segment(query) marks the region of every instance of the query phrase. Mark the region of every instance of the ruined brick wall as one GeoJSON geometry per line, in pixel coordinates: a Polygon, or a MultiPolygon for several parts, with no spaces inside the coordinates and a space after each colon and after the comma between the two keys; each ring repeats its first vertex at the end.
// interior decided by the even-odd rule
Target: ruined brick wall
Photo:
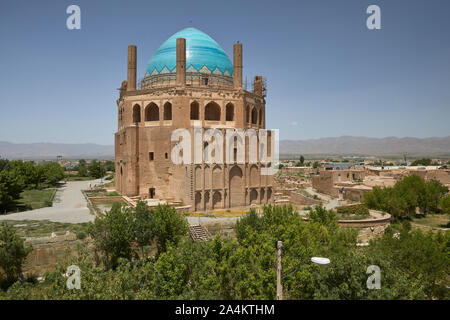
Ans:
{"type": "Polygon", "coordinates": [[[389,223],[387,223],[387,224],[374,226],[372,227],[366,227],[359,229],[357,239],[358,242],[362,243],[366,243],[375,238],[383,235],[386,229],[389,225],[389,223]]]}
{"type": "Polygon", "coordinates": [[[299,177],[295,176],[277,175],[279,176],[275,176],[273,180],[275,185],[276,189],[295,188],[301,188],[310,187],[311,185],[311,179],[307,178],[299,177]]]}
{"type": "Polygon", "coordinates": [[[343,198],[346,199],[348,199],[356,201],[362,201],[364,197],[365,194],[371,191],[371,190],[356,189],[348,188],[344,188],[343,194],[343,198]]]}
{"type": "Polygon", "coordinates": [[[425,179],[428,180],[435,180],[439,181],[443,184],[447,185],[450,184],[450,170],[430,170],[426,172],[425,179]]]}
{"type": "Polygon", "coordinates": [[[52,270],[56,267],[58,263],[69,263],[71,258],[77,256],[80,248],[85,248],[89,249],[93,247],[92,241],[88,238],[81,240],[77,238],[75,234],[69,233],[65,235],[53,237],[42,237],[29,239],[25,241],[25,246],[31,246],[33,250],[31,251],[26,260],[23,267],[23,272],[26,274],[31,274],[42,275],[44,272],[52,270]]]}
{"type": "Polygon", "coordinates": [[[319,169],[315,169],[311,167],[305,167],[307,168],[299,167],[282,167],[281,169],[281,173],[299,173],[308,174],[317,173],[319,169]]]}
{"type": "Polygon", "coordinates": [[[290,191],[287,191],[283,192],[282,190],[282,193],[289,196],[290,198],[290,202],[294,205],[305,205],[307,206],[318,205],[322,203],[322,201],[312,198],[306,196],[302,194],[290,191]]]}
{"type": "Polygon", "coordinates": [[[323,171],[318,175],[314,175],[312,178],[312,184],[313,188],[317,190],[321,193],[327,194],[329,195],[336,196],[336,192],[334,188],[335,181],[334,180],[332,171],[323,171]]]}

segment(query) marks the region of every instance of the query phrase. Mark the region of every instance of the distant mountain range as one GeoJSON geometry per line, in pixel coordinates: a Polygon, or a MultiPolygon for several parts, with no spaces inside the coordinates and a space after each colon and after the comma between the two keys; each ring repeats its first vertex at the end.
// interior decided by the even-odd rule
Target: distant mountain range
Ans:
{"type": "Polygon", "coordinates": [[[89,143],[81,144],[70,144],[48,143],[12,143],[0,141],[0,157],[10,159],[39,160],[56,160],[56,156],[61,156],[65,159],[79,159],[83,158],[88,159],[112,159],[114,156],[114,146],[108,145],[102,145],[89,143]]]}
{"type": "Polygon", "coordinates": [[[446,137],[416,138],[411,137],[399,138],[395,137],[377,138],[346,136],[340,137],[303,140],[284,140],[280,141],[280,154],[328,155],[340,155],[395,156],[401,156],[405,154],[409,156],[450,156],[450,136],[446,137]]]}
{"type": "MultiPolygon", "coordinates": [[[[410,137],[400,138],[395,137],[377,138],[342,136],[343,137],[312,139],[306,140],[280,140],[280,155],[327,155],[382,156],[401,156],[405,154],[409,156],[450,156],[450,137],[414,138],[410,137]]],[[[81,144],[34,143],[12,143],[0,141],[0,157],[11,159],[55,159],[59,155],[66,159],[78,159],[82,158],[89,159],[112,159],[114,156],[114,146],[110,145],[102,145],[89,143],[81,144]]]]}

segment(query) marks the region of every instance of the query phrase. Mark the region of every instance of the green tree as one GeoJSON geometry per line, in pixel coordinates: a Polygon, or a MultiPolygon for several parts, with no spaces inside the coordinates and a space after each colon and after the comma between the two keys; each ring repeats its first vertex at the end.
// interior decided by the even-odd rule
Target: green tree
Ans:
{"type": "Polygon", "coordinates": [[[427,211],[426,186],[425,180],[421,177],[417,175],[409,175],[396,183],[393,189],[393,194],[391,195],[391,199],[395,200],[396,204],[402,202],[402,206],[404,210],[404,214],[398,214],[404,216],[409,216],[414,215],[418,206],[424,214],[427,211]]]}
{"type": "Polygon", "coordinates": [[[166,251],[168,245],[171,244],[175,247],[177,245],[182,236],[186,234],[188,230],[186,219],[177,212],[172,206],[166,204],[164,205],[159,205],[152,210],[151,215],[151,228],[153,235],[157,242],[158,254],[166,251]]]}
{"type": "Polygon", "coordinates": [[[25,188],[25,184],[22,177],[14,170],[2,170],[0,173],[0,212],[2,213],[14,207],[15,205],[15,201],[20,198],[20,194],[25,188]]]}
{"type": "Polygon", "coordinates": [[[441,211],[446,214],[450,214],[450,194],[445,196],[440,200],[439,206],[441,211]]]}
{"type": "Polygon", "coordinates": [[[313,222],[319,223],[335,230],[338,226],[337,221],[337,216],[335,211],[331,210],[326,210],[323,206],[319,205],[314,208],[315,209],[310,209],[309,215],[309,219],[313,222]]]}
{"type": "Polygon", "coordinates": [[[401,274],[406,275],[410,287],[410,291],[414,292],[413,289],[421,287],[426,298],[431,299],[448,299],[448,289],[446,289],[446,282],[449,272],[449,259],[448,250],[450,243],[450,234],[439,232],[435,234],[431,231],[424,233],[420,229],[410,230],[406,228],[401,228],[398,230],[391,229],[387,231],[383,237],[372,242],[368,252],[373,256],[377,256],[380,263],[382,260],[389,261],[390,266],[383,274],[396,270],[401,274]],[[392,235],[398,232],[397,237],[392,235]]]}
{"type": "Polygon", "coordinates": [[[406,218],[415,214],[417,207],[424,214],[432,212],[438,212],[440,199],[448,192],[448,188],[441,184],[439,181],[433,180],[426,182],[422,177],[415,175],[410,175],[397,182],[393,187],[382,188],[378,187],[374,187],[372,192],[365,194],[363,202],[370,208],[384,211],[390,213],[395,218],[406,218]]]}
{"type": "Polygon", "coordinates": [[[106,160],[108,161],[105,161],[104,166],[105,166],[105,170],[109,172],[114,172],[115,170],[115,166],[114,161],[110,160],[106,160]]]}
{"type": "Polygon", "coordinates": [[[87,163],[85,159],[80,159],[76,168],[79,177],[87,177],[88,175],[88,170],[87,163]]]}
{"type": "Polygon", "coordinates": [[[141,257],[144,257],[144,250],[145,246],[147,246],[151,244],[153,238],[152,223],[152,212],[148,208],[147,204],[142,201],[138,201],[135,211],[134,216],[133,225],[134,235],[136,239],[137,244],[141,251],[141,257]]]}
{"type": "Polygon", "coordinates": [[[88,226],[88,233],[95,240],[96,249],[102,253],[103,263],[107,269],[117,267],[119,259],[122,258],[130,260],[132,256],[132,242],[134,238],[133,227],[133,218],[131,210],[123,207],[118,203],[114,203],[111,209],[104,214],[100,214],[95,218],[94,223],[90,222],[88,226]]]}
{"type": "Polygon", "coordinates": [[[447,187],[440,182],[436,180],[431,180],[426,182],[425,195],[424,203],[422,208],[425,213],[437,213],[440,211],[439,207],[439,203],[449,191],[447,187]]]}
{"type": "Polygon", "coordinates": [[[427,166],[431,165],[431,159],[427,158],[421,158],[423,159],[418,159],[412,162],[411,165],[412,166],[427,166]]]}
{"type": "Polygon", "coordinates": [[[262,229],[262,221],[259,217],[255,209],[252,208],[247,214],[236,222],[235,229],[236,235],[238,239],[243,239],[247,238],[247,233],[248,235],[249,230],[257,230],[261,231],[262,229]]]}
{"type": "Polygon", "coordinates": [[[154,264],[153,272],[153,289],[158,299],[221,299],[220,293],[219,282],[215,275],[217,263],[214,257],[213,246],[211,242],[207,243],[194,242],[185,238],[176,247],[169,245],[166,252],[162,253],[154,264]]]}
{"type": "Polygon", "coordinates": [[[42,181],[42,177],[43,173],[42,170],[38,170],[38,166],[36,166],[33,162],[15,161],[11,161],[11,169],[16,170],[16,174],[22,176],[24,184],[25,184],[26,188],[39,188],[39,185],[42,181]]]}
{"type": "Polygon", "coordinates": [[[319,166],[320,165],[318,161],[314,161],[313,166],[314,169],[317,169],[319,166]]]}
{"type": "Polygon", "coordinates": [[[6,159],[1,159],[0,157],[0,171],[6,170],[10,170],[11,166],[10,161],[6,159]]]}
{"type": "Polygon", "coordinates": [[[306,221],[290,206],[265,206],[261,214],[251,211],[241,219],[235,239],[217,237],[207,242],[194,242],[188,237],[182,237],[179,243],[169,242],[166,247],[156,258],[135,260],[119,259],[115,269],[104,270],[94,265],[80,254],[75,263],[83,270],[82,290],[66,290],[64,274],[66,267],[62,266],[46,275],[44,283],[31,284],[17,281],[6,293],[0,293],[2,299],[177,299],[274,299],[276,290],[276,241],[283,241],[283,269],[286,276],[283,280],[284,299],[449,299],[446,287],[450,266],[448,252],[450,233],[425,233],[391,225],[382,237],[371,241],[368,247],[356,247],[357,231],[350,228],[336,228],[336,221],[333,212],[320,208],[306,221]],[[369,265],[378,265],[381,270],[381,290],[369,290],[366,286],[367,277],[366,270],[369,265]],[[324,268],[309,262],[312,256],[328,257],[332,262],[324,268]]]}
{"type": "Polygon", "coordinates": [[[83,177],[87,177],[88,175],[88,170],[86,166],[82,165],[78,165],[77,170],[78,172],[78,176],[83,177]]]}
{"type": "Polygon", "coordinates": [[[5,278],[4,280],[7,287],[20,277],[22,270],[22,265],[25,259],[31,250],[30,246],[26,248],[24,246],[24,240],[19,237],[15,232],[12,226],[9,226],[6,222],[2,222],[0,230],[0,267],[4,274],[5,278]]]}
{"type": "Polygon", "coordinates": [[[50,162],[42,165],[41,165],[39,169],[42,170],[43,174],[43,181],[46,185],[53,186],[57,184],[58,182],[64,178],[65,174],[64,170],[58,163],[54,162],[50,162]]]}
{"type": "Polygon", "coordinates": [[[105,166],[98,161],[97,160],[93,160],[89,166],[88,169],[90,177],[91,176],[98,179],[99,178],[103,177],[106,173],[105,166]]]}

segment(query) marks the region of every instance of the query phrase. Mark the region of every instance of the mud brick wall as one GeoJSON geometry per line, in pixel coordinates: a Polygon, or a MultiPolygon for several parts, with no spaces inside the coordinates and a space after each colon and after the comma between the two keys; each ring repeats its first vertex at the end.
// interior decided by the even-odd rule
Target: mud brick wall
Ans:
{"type": "Polygon", "coordinates": [[[42,237],[29,239],[25,241],[25,246],[31,246],[33,249],[25,261],[23,268],[23,272],[26,274],[32,274],[41,275],[47,271],[53,270],[58,263],[65,263],[70,262],[71,257],[77,256],[80,248],[85,248],[87,249],[92,248],[93,244],[89,238],[82,240],[78,239],[75,234],[69,233],[65,235],[52,237],[42,237]]]}

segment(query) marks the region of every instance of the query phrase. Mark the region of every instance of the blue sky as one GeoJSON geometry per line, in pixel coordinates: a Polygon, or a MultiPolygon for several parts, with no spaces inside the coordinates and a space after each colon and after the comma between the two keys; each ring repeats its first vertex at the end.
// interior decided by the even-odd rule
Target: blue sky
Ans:
{"type": "Polygon", "coordinates": [[[450,135],[450,25],[448,21],[450,0],[416,1],[412,0],[380,1],[351,0],[271,1],[260,0],[206,1],[137,1],[75,1],[16,1],[0,1],[0,140],[15,142],[40,142],[113,144],[113,135],[117,127],[117,89],[126,77],[126,63],[127,45],[138,45],[138,77],[142,77],[147,63],[161,44],[175,32],[191,25],[212,36],[232,58],[232,45],[238,40],[243,43],[244,75],[249,81],[259,73],[268,80],[267,125],[271,128],[279,128],[281,139],[303,139],[347,135],[376,137],[397,136],[429,137],[450,135]],[[67,30],[66,25],[66,7],[75,3],[81,7],[81,30],[67,30]],[[366,26],[366,9],[372,3],[381,7],[381,30],[368,30],[366,26]]]}

